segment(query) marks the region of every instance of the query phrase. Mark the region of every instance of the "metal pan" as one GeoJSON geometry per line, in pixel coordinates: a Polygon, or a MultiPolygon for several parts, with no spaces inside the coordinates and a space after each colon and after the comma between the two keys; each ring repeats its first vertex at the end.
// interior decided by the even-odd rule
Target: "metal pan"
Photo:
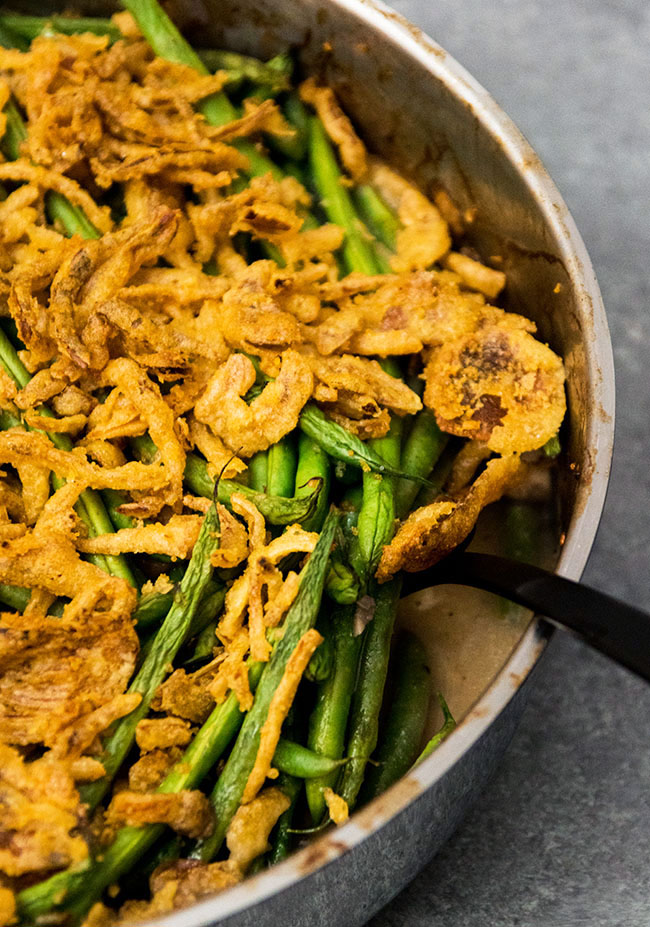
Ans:
{"type": "MultiPolygon", "coordinates": [[[[501,255],[508,278],[508,305],[537,321],[541,334],[565,359],[568,375],[569,412],[558,484],[562,543],[556,562],[559,573],[578,580],[585,565],[604,505],[613,442],[614,380],[611,346],[601,297],[586,250],[561,197],[529,144],[485,91],[445,51],[388,8],[372,0],[174,0],[169,11],[197,44],[217,44],[266,57],[290,46],[299,47],[302,68],[331,82],[370,146],[426,188],[440,182],[461,208],[476,213],[469,238],[482,255],[501,255]]],[[[412,878],[448,838],[488,780],[510,739],[525,703],[525,682],[544,650],[550,632],[533,622],[523,631],[514,647],[500,653],[499,669],[452,736],[426,762],[340,828],[320,838],[284,863],[221,895],[156,922],[169,927],[194,927],[217,923],[226,927],[329,927],[362,925],[412,878]]],[[[92,2],[85,4],[85,12],[106,13],[111,4],[92,2]]]]}

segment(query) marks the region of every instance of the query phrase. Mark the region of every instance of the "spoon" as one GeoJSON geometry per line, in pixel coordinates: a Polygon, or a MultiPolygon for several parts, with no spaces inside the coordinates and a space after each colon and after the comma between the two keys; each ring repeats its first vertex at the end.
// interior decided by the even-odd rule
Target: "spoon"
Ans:
{"type": "Polygon", "coordinates": [[[402,597],[434,585],[451,584],[470,586],[497,594],[542,615],[555,626],[575,633],[595,648],[650,682],[650,615],[595,589],[530,564],[490,554],[466,551],[464,545],[433,566],[420,572],[403,574],[402,597]]]}

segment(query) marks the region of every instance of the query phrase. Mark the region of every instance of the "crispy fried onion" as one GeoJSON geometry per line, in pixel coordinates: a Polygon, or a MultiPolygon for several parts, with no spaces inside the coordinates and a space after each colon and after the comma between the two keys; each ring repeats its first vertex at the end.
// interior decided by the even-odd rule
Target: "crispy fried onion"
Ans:
{"type": "Polygon", "coordinates": [[[152,709],[197,723],[202,723],[208,716],[214,705],[214,699],[208,690],[206,683],[211,677],[200,673],[188,675],[184,669],[174,671],[159,687],[152,703],[152,709]]]}
{"type": "MultiPolygon", "coordinates": [[[[52,746],[63,729],[124,691],[133,671],[138,649],[138,642],[130,620],[107,611],[92,610],[71,620],[64,612],[63,618],[3,614],[0,620],[2,639],[0,650],[0,737],[9,742],[23,745],[41,743],[52,746]]],[[[47,544],[36,549],[39,570],[70,570],[57,544],[49,544],[55,563],[48,562],[44,549],[47,544]]],[[[3,581],[11,580],[3,568],[8,546],[14,545],[13,555],[19,542],[3,543],[0,565],[3,581]]],[[[32,560],[34,549],[17,553],[23,561],[32,560]]],[[[118,708],[117,717],[124,713],[122,707],[118,708]]],[[[131,702],[126,711],[136,706],[131,702]]],[[[98,579],[93,575],[96,590],[98,579]]]]}
{"type": "Polygon", "coordinates": [[[482,293],[489,299],[494,300],[503,289],[506,283],[506,275],[501,271],[491,268],[464,254],[451,251],[446,256],[443,261],[444,266],[458,275],[465,286],[482,293]]]}
{"type": "Polygon", "coordinates": [[[26,762],[17,750],[0,742],[0,871],[13,878],[28,873],[59,869],[82,862],[88,855],[88,846],[78,830],[81,823],[79,797],[67,765],[48,754],[31,762],[26,762]]]}
{"type": "Polygon", "coordinates": [[[332,89],[327,86],[318,86],[313,78],[309,78],[300,85],[299,91],[301,99],[314,107],[328,134],[338,148],[344,167],[355,180],[362,181],[367,171],[367,155],[365,147],[356,132],[350,120],[341,108],[332,89]]]}
{"type": "MultiPolygon", "coordinates": [[[[185,470],[185,452],[177,435],[175,427],[174,414],[162,397],[159,389],[135,362],[125,357],[120,357],[110,362],[104,373],[104,380],[118,388],[133,404],[146,424],[151,439],[158,449],[158,455],[167,479],[167,489],[157,497],[159,502],[158,511],[166,504],[179,511],[182,504],[183,494],[183,474],[185,470]]],[[[158,469],[158,464],[153,464],[154,468],[158,469]]]]}
{"type": "Polygon", "coordinates": [[[371,159],[368,178],[370,182],[397,213],[403,228],[396,233],[396,254],[390,261],[392,269],[398,272],[407,272],[413,270],[423,270],[438,261],[451,248],[451,240],[447,224],[437,208],[419,189],[379,160],[371,159]]]}
{"type": "Polygon", "coordinates": [[[45,436],[35,433],[27,433],[17,428],[0,433],[0,461],[17,467],[36,460],[62,478],[79,481],[82,485],[98,489],[108,488],[126,490],[144,489],[151,490],[162,489],[167,486],[168,480],[164,468],[158,464],[147,465],[133,461],[114,468],[104,468],[88,461],[82,451],[63,451],[55,447],[45,436]]]}
{"type": "Polygon", "coordinates": [[[102,232],[108,232],[112,226],[109,207],[99,207],[87,191],[82,188],[77,182],[54,171],[25,160],[20,159],[16,161],[0,164],[0,180],[19,181],[24,181],[42,190],[53,190],[63,195],[73,204],[81,207],[89,220],[94,225],[102,232]]]}
{"type": "Polygon", "coordinates": [[[384,548],[376,575],[379,582],[385,582],[401,569],[411,573],[430,567],[446,556],[469,535],[482,509],[489,504],[498,500],[506,491],[524,478],[528,468],[516,454],[489,461],[485,469],[468,489],[456,499],[444,499],[416,509],[400,527],[392,541],[384,548]]]}
{"type": "MultiPolygon", "coordinates": [[[[425,345],[440,345],[477,325],[484,299],[482,295],[461,290],[458,276],[444,271],[416,271],[409,274],[381,278],[369,277],[367,287],[362,287],[357,275],[351,275],[350,292],[343,286],[348,278],[342,281],[340,290],[333,289],[332,298],[338,303],[339,309],[324,316],[320,324],[306,329],[305,335],[312,340],[321,354],[350,351],[356,354],[385,356],[416,353],[425,345]]],[[[324,299],[328,297],[328,290],[322,287],[324,299]]]]}
{"type": "Polygon", "coordinates": [[[531,451],[540,447],[558,431],[566,410],[564,387],[565,374],[561,359],[545,345],[530,334],[531,323],[519,316],[488,307],[484,310],[478,329],[434,350],[426,369],[425,403],[435,411],[438,424],[447,432],[485,442],[491,450],[504,454],[531,451]]]}
{"type": "Polygon", "coordinates": [[[142,265],[163,253],[176,229],[176,215],[168,209],[161,209],[148,220],[90,241],[70,240],[51,278],[47,310],[43,309],[33,292],[43,289],[43,268],[36,262],[16,275],[9,299],[9,306],[21,337],[35,356],[53,356],[56,349],[78,367],[99,370],[105,366],[109,358],[107,341],[112,332],[109,322],[101,313],[101,305],[111,299],[131,278],[142,265]]]}
{"type": "Polygon", "coordinates": [[[279,788],[269,787],[261,791],[259,795],[247,804],[242,804],[235,814],[228,828],[226,836],[226,843],[230,853],[229,860],[237,865],[243,873],[256,858],[269,849],[268,838],[279,817],[289,808],[290,800],[279,788]]]}
{"type": "Polygon", "coordinates": [[[128,778],[129,788],[135,792],[148,792],[156,789],[173,766],[182,757],[182,750],[176,746],[164,750],[158,748],[142,755],[129,769],[128,778]]]}
{"type": "Polygon", "coordinates": [[[326,787],[323,791],[323,796],[331,819],[333,823],[339,826],[346,822],[349,816],[349,810],[348,803],[330,787],[326,787]]]}
{"type": "Polygon", "coordinates": [[[122,693],[133,671],[138,650],[138,641],[130,616],[135,604],[135,591],[123,580],[108,575],[90,563],[82,561],[74,548],[73,537],[76,530],[76,516],[72,508],[79,494],[80,486],[69,482],[50,498],[33,529],[20,537],[0,543],[0,581],[50,593],[41,603],[46,606],[54,595],[71,599],[60,619],[30,610],[25,614],[2,614],[0,642],[0,739],[19,744],[43,743],[52,746],[62,729],[122,693]]]}
{"type": "Polygon", "coordinates": [[[135,733],[136,742],[142,753],[146,753],[159,748],[164,749],[176,746],[187,746],[192,736],[192,731],[189,723],[181,718],[172,717],[139,720],[135,733]]]}
{"type": "Polygon", "coordinates": [[[213,479],[219,476],[225,479],[233,479],[246,469],[246,464],[238,457],[233,455],[219,438],[211,432],[209,428],[191,416],[189,420],[189,439],[200,453],[205,457],[208,462],[210,475],[213,479]]]}
{"type": "Polygon", "coordinates": [[[79,538],[76,542],[77,549],[84,553],[94,553],[114,555],[122,553],[135,553],[164,554],[173,558],[187,559],[190,555],[198,536],[203,518],[199,515],[173,515],[167,523],[155,523],[132,528],[121,529],[112,534],[99,535],[93,538],[79,538]]]}
{"type": "Polygon", "coordinates": [[[390,375],[383,370],[377,361],[345,354],[326,357],[309,354],[306,358],[317,380],[336,392],[335,394],[339,411],[352,417],[361,418],[380,414],[379,406],[384,406],[399,415],[414,414],[422,407],[421,399],[403,381],[390,375]]]}
{"type": "Polygon", "coordinates": [[[228,569],[238,566],[247,558],[250,550],[249,545],[248,533],[243,523],[223,506],[219,505],[220,537],[220,545],[211,555],[211,562],[214,567],[228,569]]]}
{"type": "Polygon", "coordinates": [[[243,398],[257,378],[252,361],[242,354],[234,354],[216,371],[195,407],[195,418],[207,425],[235,452],[248,458],[258,451],[266,449],[296,427],[300,412],[310,396],[313,388],[313,378],[307,361],[294,350],[283,351],[280,372],[276,379],[265,386],[261,394],[248,405],[243,398]]]}
{"type": "MultiPolygon", "coordinates": [[[[226,596],[224,614],[217,628],[217,636],[226,646],[240,634],[248,611],[248,630],[250,637],[251,656],[256,660],[264,661],[268,660],[271,648],[266,636],[266,628],[277,626],[297,593],[296,577],[290,574],[284,580],[276,565],[289,555],[296,552],[312,553],[319,535],[314,532],[306,532],[297,525],[289,527],[283,534],[267,543],[253,546],[254,532],[250,536],[251,552],[245,572],[233,583],[226,596]]],[[[242,509],[243,497],[232,495],[230,504],[242,509]]]]}
{"type": "Polygon", "coordinates": [[[242,797],[242,804],[252,801],[268,776],[272,776],[271,762],[280,736],[282,725],[291,706],[303,674],[312,655],[323,639],[319,632],[312,628],[303,634],[288,661],[282,678],[271,700],[267,717],[261,729],[259,745],[254,765],[249,775],[242,797]]]}
{"type": "Polygon", "coordinates": [[[278,245],[296,237],[303,224],[303,220],[294,209],[298,200],[308,204],[309,199],[304,190],[293,178],[286,178],[278,182],[269,176],[254,178],[244,190],[212,203],[187,207],[197,240],[197,256],[199,260],[208,260],[214,253],[216,245],[233,237],[239,232],[247,232],[256,238],[266,240],[278,245]]]}
{"type": "Polygon", "coordinates": [[[144,921],[154,920],[177,909],[184,908],[206,897],[214,895],[236,885],[242,878],[241,870],[235,863],[228,860],[209,864],[202,863],[198,860],[182,859],[156,869],[149,880],[152,896],[151,901],[128,901],[120,908],[120,922],[129,924],[144,921]]]}
{"type": "Polygon", "coordinates": [[[35,40],[26,54],[0,53],[0,66],[16,73],[9,80],[27,111],[29,132],[26,151],[33,160],[63,173],[89,167],[96,183],[107,188],[112,182],[156,174],[168,182],[193,183],[197,189],[228,183],[235,169],[248,166],[246,157],[220,140],[259,131],[285,133],[289,131],[272,100],[259,105],[249,104],[243,117],[221,126],[211,126],[192,107],[195,102],[218,91],[223,83],[223,74],[204,75],[189,66],[154,57],[145,41],[121,41],[108,48],[106,38],[87,35],[71,36],[55,35],[35,40]]]}

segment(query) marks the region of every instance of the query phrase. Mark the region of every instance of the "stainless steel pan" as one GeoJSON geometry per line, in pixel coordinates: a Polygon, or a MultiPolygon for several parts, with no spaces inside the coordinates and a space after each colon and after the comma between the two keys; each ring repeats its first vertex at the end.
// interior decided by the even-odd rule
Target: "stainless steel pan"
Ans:
{"type": "MultiPolygon", "coordinates": [[[[543,337],[564,357],[568,372],[569,413],[559,488],[562,545],[556,568],[566,577],[580,578],[596,532],[605,497],[613,439],[614,385],[611,345],[600,294],[587,253],[567,209],[534,151],[486,92],[445,51],[388,8],[372,0],[174,0],[169,11],[198,45],[213,43],[264,56],[298,46],[303,70],[319,74],[332,84],[371,147],[427,188],[441,182],[461,208],[476,211],[470,238],[483,255],[501,255],[508,278],[509,306],[536,320],[543,337]]],[[[510,740],[524,705],[526,680],[546,646],[549,631],[531,623],[510,652],[502,648],[496,667],[500,669],[451,737],[425,763],[343,826],[314,842],[281,865],[251,879],[224,894],[156,922],[171,927],[194,927],[217,923],[231,927],[263,927],[281,923],[286,927],[354,927],[365,922],[415,875],[447,839],[484,786],[510,740]]],[[[94,1],[84,5],[87,12],[105,13],[111,5],[94,1]]],[[[476,665],[478,679],[489,668],[476,665]]]]}

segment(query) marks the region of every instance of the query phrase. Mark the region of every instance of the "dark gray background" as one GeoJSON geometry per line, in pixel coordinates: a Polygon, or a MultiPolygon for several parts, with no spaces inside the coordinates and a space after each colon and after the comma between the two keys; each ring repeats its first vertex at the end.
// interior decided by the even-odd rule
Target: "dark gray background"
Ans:
{"type": "MultiPolygon", "coordinates": [[[[584,580],[650,610],[650,42],[650,4],[643,0],[394,0],[392,6],[436,39],[488,89],[530,140],[563,194],[589,250],[602,290],[613,340],[617,375],[617,428],[615,458],[607,506],[584,580]]],[[[371,922],[371,927],[616,927],[648,927],[650,918],[650,687],[559,632],[530,685],[530,701],[520,728],[495,779],[447,847],[402,894],[371,922]]]]}

